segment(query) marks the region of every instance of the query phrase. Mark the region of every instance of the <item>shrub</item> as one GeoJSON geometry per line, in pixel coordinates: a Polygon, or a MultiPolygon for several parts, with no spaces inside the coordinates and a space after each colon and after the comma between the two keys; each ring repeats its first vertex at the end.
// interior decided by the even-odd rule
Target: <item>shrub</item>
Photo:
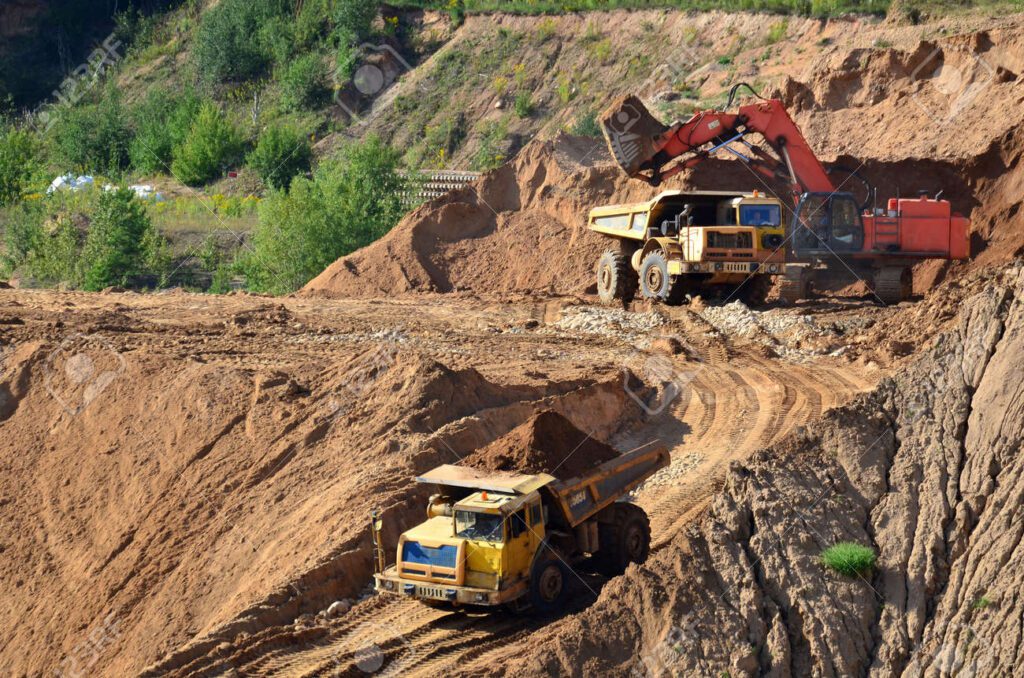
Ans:
{"type": "Polygon", "coordinates": [[[37,146],[35,138],[30,132],[6,125],[0,118],[0,207],[19,201],[34,173],[37,146]]]}
{"type": "Polygon", "coordinates": [[[523,118],[529,117],[533,113],[534,107],[532,98],[529,92],[519,92],[515,98],[514,107],[515,112],[518,117],[523,118]]]}
{"type": "Polygon", "coordinates": [[[378,12],[378,3],[370,0],[335,0],[333,18],[338,30],[352,34],[357,42],[364,40],[370,36],[373,22],[378,12]]]}
{"type": "Polygon", "coordinates": [[[871,548],[850,542],[842,542],[827,548],[821,555],[820,559],[823,565],[841,574],[848,576],[855,576],[869,572],[875,565],[877,558],[876,552],[871,548]]]}
{"type": "Polygon", "coordinates": [[[596,112],[590,111],[578,117],[577,118],[570,129],[571,133],[578,136],[582,136],[599,138],[603,135],[597,120],[596,112]]]}
{"type": "Polygon", "coordinates": [[[200,77],[206,83],[247,80],[266,71],[271,59],[271,48],[260,38],[261,28],[276,18],[288,16],[292,5],[287,0],[224,0],[204,14],[196,38],[194,51],[200,77]]]}
{"type": "Polygon", "coordinates": [[[37,202],[22,203],[5,211],[3,216],[4,222],[4,252],[0,262],[0,272],[7,278],[31,256],[32,252],[37,248],[43,233],[42,226],[45,214],[41,203],[37,202]]]}
{"type": "Polygon", "coordinates": [[[168,172],[171,166],[174,149],[184,143],[201,105],[200,99],[191,92],[179,95],[163,90],[154,90],[131,112],[136,132],[129,149],[129,154],[132,167],[145,173],[168,172]]]}
{"type": "Polygon", "coordinates": [[[326,73],[322,59],[318,54],[312,53],[299,57],[283,68],[279,77],[282,90],[282,103],[288,108],[295,110],[307,108],[314,108],[325,100],[327,92],[326,73]]]}
{"type": "Polygon", "coordinates": [[[220,176],[225,168],[238,160],[241,152],[242,143],[238,132],[214,103],[204,103],[200,109],[183,144],[175,150],[172,166],[172,171],[176,178],[188,185],[200,185],[220,176]]]}
{"type": "Polygon", "coordinates": [[[82,105],[64,109],[55,114],[54,139],[57,159],[72,168],[83,172],[100,173],[117,173],[128,165],[129,149],[132,136],[125,117],[120,95],[116,89],[110,88],[98,103],[82,105]]]}
{"type": "Polygon", "coordinates": [[[252,290],[274,293],[288,293],[302,286],[338,258],[378,239],[392,228],[404,212],[401,197],[406,182],[398,172],[398,154],[374,136],[344,148],[339,158],[321,163],[311,180],[300,177],[294,179],[288,192],[276,191],[261,204],[258,223],[253,236],[253,251],[240,265],[252,290]]]}
{"type": "Polygon", "coordinates": [[[508,116],[499,120],[485,122],[481,130],[479,145],[470,162],[470,168],[475,171],[488,171],[501,165],[506,160],[506,139],[508,135],[508,116]]]}
{"type": "Polygon", "coordinates": [[[162,240],[155,230],[143,204],[130,189],[123,188],[103,192],[99,198],[81,254],[82,270],[82,287],[87,290],[96,291],[112,285],[126,285],[130,279],[152,272],[152,264],[160,255],[162,240]]]}
{"type": "Polygon", "coordinates": [[[279,189],[287,189],[293,177],[309,170],[312,157],[311,145],[305,135],[293,128],[284,126],[275,126],[269,128],[262,134],[256,147],[249,156],[248,163],[259,175],[268,186],[279,189]]]}

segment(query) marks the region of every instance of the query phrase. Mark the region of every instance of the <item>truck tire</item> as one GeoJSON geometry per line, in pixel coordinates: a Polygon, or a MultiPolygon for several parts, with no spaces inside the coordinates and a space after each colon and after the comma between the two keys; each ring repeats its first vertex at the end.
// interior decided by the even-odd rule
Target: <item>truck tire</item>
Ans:
{"type": "Polygon", "coordinates": [[[793,304],[808,297],[809,291],[809,276],[805,268],[791,266],[786,268],[786,271],[780,282],[779,291],[780,298],[788,303],[793,304]]]}
{"type": "Polygon", "coordinates": [[[747,279],[739,289],[737,295],[741,301],[748,306],[761,306],[765,304],[767,297],[772,285],[772,277],[765,274],[756,274],[747,279]]]}
{"type": "Polygon", "coordinates": [[[637,286],[637,277],[630,265],[629,256],[609,250],[603,253],[599,260],[596,271],[597,277],[597,291],[602,304],[612,304],[618,301],[625,305],[630,303],[634,298],[637,286]]]}
{"type": "Polygon", "coordinates": [[[617,503],[612,507],[615,512],[613,522],[599,524],[599,552],[595,554],[597,570],[609,577],[621,575],[631,563],[642,563],[646,561],[650,548],[650,528],[648,516],[644,510],[635,504],[625,503],[617,503]]]}
{"type": "Polygon", "coordinates": [[[897,266],[888,266],[877,270],[874,277],[874,292],[884,305],[893,305],[904,301],[911,296],[912,288],[912,271],[909,267],[897,266]]]}
{"type": "Polygon", "coordinates": [[[658,301],[670,304],[677,304],[681,302],[685,293],[684,276],[671,276],[668,271],[668,260],[663,251],[659,249],[649,253],[643,258],[639,274],[641,295],[646,299],[658,301]]]}
{"type": "Polygon", "coordinates": [[[545,551],[538,558],[531,569],[529,596],[532,608],[541,613],[546,613],[561,609],[565,605],[569,592],[571,575],[565,563],[549,551],[545,551]]]}

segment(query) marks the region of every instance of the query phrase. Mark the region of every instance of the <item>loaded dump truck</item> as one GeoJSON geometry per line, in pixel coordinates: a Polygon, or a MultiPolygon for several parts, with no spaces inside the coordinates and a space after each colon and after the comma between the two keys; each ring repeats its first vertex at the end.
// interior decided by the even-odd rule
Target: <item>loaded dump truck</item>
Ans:
{"type": "Polygon", "coordinates": [[[428,501],[426,521],[399,536],[395,565],[386,566],[379,518],[373,520],[373,538],[377,553],[376,591],[415,598],[430,604],[505,606],[518,611],[530,608],[542,612],[558,609],[566,602],[574,576],[569,567],[589,559],[599,572],[611,576],[622,573],[630,563],[644,563],[649,552],[650,532],[648,517],[641,507],[623,500],[628,493],[669,462],[669,451],[665,447],[631,452],[607,461],[581,477],[561,480],[544,473],[531,475],[508,472],[487,472],[460,466],[442,465],[415,480],[438,488],[428,501]]]}
{"type": "Polygon", "coordinates": [[[631,302],[638,291],[644,299],[677,304],[688,295],[720,291],[725,295],[735,295],[748,304],[763,304],[775,277],[785,272],[783,203],[758,191],[743,193],[723,191],[665,191],[646,202],[596,207],[589,214],[587,228],[617,241],[617,248],[606,251],[597,264],[597,291],[602,303],[631,302]]]}

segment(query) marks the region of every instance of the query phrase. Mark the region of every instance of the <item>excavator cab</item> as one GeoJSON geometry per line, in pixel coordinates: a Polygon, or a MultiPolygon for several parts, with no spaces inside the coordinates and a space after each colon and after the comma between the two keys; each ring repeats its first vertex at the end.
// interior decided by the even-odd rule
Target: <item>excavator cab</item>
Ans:
{"type": "Polygon", "coordinates": [[[793,248],[798,255],[813,254],[825,254],[833,252],[860,252],[864,247],[864,225],[856,199],[851,193],[834,193],[812,192],[802,194],[792,222],[793,248]]]}

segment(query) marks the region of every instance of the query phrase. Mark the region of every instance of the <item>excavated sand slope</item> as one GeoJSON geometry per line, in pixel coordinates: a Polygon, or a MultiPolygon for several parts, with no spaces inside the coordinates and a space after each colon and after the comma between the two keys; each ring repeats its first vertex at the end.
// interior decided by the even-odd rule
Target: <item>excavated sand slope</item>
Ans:
{"type": "MultiPolygon", "coordinates": [[[[624,675],[637,669],[647,675],[683,674],[749,676],[875,676],[1016,675],[1022,665],[1024,538],[1024,389],[1018,375],[1024,356],[1024,267],[1009,267],[1000,282],[964,305],[956,330],[940,335],[902,374],[882,382],[877,389],[731,469],[725,486],[704,516],[648,562],[609,584],[592,608],[549,629],[545,639],[508,648],[498,672],[504,675],[624,675]],[[818,559],[823,549],[842,540],[871,546],[880,553],[876,570],[861,577],[845,577],[824,568],[818,559]]],[[[491,654],[490,672],[500,660],[491,654]]]]}

